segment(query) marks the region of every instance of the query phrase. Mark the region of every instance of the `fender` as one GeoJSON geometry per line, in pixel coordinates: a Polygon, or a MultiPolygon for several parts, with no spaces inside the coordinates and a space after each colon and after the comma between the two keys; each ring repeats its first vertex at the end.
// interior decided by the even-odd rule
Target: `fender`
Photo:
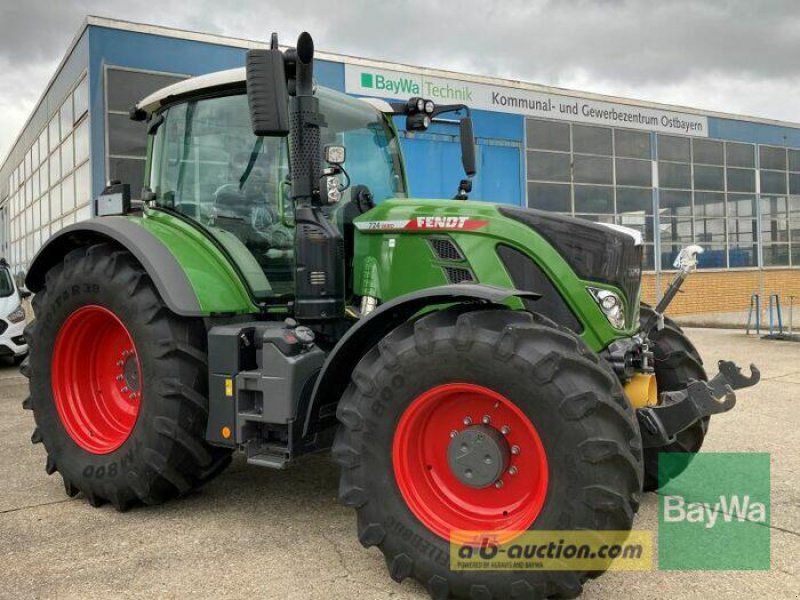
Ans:
{"type": "Polygon", "coordinates": [[[455,284],[424,289],[400,296],[378,307],[366,317],[358,321],[339,341],[328,356],[316,381],[310,398],[304,425],[303,437],[320,431],[336,423],[335,411],[339,400],[349,383],[353,369],[370,348],[395,328],[425,308],[433,305],[459,303],[479,303],[499,305],[513,297],[535,300],[542,296],[537,293],[480,284],[455,284]]]}
{"type": "Polygon", "coordinates": [[[110,242],[132,253],[149,275],[168,308],[177,315],[189,317],[209,316],[215,314],[242,314],[258,312],[258,308],[251,300],[245,285],[233,270],[228,261],[217,249],[176,219],[167,215],[133,217],[111,216],[92,219],[68,226],[49,239],[36,255],[32,262],[26,278],[26,286],[35,293],[43,288],[47,271],[73,249],[95,243],[110,242]]]}

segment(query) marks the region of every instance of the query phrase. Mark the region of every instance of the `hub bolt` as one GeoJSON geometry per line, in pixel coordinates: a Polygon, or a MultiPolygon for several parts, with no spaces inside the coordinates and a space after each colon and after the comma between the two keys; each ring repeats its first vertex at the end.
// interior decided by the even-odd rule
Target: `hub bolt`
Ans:
{"type": "Polygon", "coordinates": [[[457,436],[458,432],[456,430],[452,430],[450,433],[450,437],[453,438],[457,436]]]}
{"type": "Polygon", "coordinates": [[[124,365],[123,361],[119,361],[116,363],[118,367],[123,367],[124,365]]]}
{"type": "Polygon", "coordinates": [[[127,393],[129,390],[130,389],[126,386],[124,386],[121,391],[123,392],[121,393],[127,393]]]}
{"type": "Polygon", "coordinates": [[[116,380],[119,381],[123,380],[124,376],[120,374],[116,376],[116,380]]]}
{"type": "Polygon", "coordinates": [[[518,455],[520,452],[520,450],[519,446],[515,445],[513,445],[510,450],[511,450],[512,455],[518,455]]]}
{"type": "Polygon", "coordinates": [[[487,415],[484,415],[482,419],[482,423],[486,425],[487,425],[491,422],[491,418],[487,415]]]}
{"type": "Polygon", "coordinates": [[[503,435],[508,435],[510,432],[510,427],[507,425],[503,425],[500,430],[503,435]]]}
{"type": "Polygon", "coordinates": [[[509,475],[513,476],[517,474],[518,472],[518,470],[516,466],[511,466],[508,470],[509,475]]]}
{"type": "Polygon", "coordinates": [[[498,489],[502,488],[504,484],[502,480],[497,480],[494,485],[498,489]]]}
{"type": "Polygon", "coordinates": [[[466,426],[468,426],[472,424],[472,420],[471,417],[468,416],[463,419],[463,424],[466,426]]]}

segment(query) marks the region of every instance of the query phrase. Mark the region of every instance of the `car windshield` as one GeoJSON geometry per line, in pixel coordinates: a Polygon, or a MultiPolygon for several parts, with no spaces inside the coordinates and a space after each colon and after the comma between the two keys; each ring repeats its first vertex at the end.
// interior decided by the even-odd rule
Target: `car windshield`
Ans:
{"type": "MultiPolygon", "coordinates": [[[[252,133],[246,94],[240,94],[187,101],[168,108],[153,141],[149,186],[155,194],[157,205],[173,209],[202,223],[232,255],[257,298],[291,294],[293,290],[293,232],[287,144],[286,138],[258,137],[252,133]]],[[[377,201],[406,195],[399,142],[395,132],[385,117],[366,103],[320,87],[317,92],[326,124],[322,131],[322,144],[340,144],[346,147],[345,167],[352,185],[342,195],[341,204],[350,200],[350,191],[357,185],[367,186],[377,201]]]]}
{"type": "Polygon", "coordinates": [[[0,297],[7,297],[11,296],[14,292],[14,286],[10,271],[4,267],[0,269],[0,297]]]}

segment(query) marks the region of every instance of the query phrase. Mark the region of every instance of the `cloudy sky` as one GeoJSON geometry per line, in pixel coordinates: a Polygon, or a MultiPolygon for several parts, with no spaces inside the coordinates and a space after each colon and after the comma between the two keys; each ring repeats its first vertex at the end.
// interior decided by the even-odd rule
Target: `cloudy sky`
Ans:
{"type": "Polygon", "coordinates": [[[364,0],[233,0],[191,0],[187,2],[139,2],[133,0],[0,0],[0,161],[4,157],[33,108],[86,13],[252,39],[267,39],[269,31],[279,31],[284,42],[295,38],[302,29],[311,31],[320,50],[524,80],[557,86],[800,122],[800,4],[795,0],[638,1],[612,0],[485,0],[459,3],[430,0],[395,0],[389,3],[364,0]]]}

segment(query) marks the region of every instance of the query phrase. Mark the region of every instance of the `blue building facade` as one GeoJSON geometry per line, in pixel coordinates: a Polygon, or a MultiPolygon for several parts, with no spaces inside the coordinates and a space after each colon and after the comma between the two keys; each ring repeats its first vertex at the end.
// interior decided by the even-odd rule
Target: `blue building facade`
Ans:
{"type": "MultiPolygon", "coordinates": [[[[698,242],[707,248],[701,266],[708,269],[752,269],[800,267],[800,125],[713,113],[533,85],[321,53],[315,66],[318,83],[348,93],[392,99],[420,95],[442,102],[462,101],[472,107],[479,162],[472,198],[538,208],[637,228],[644,234],[646,270],[668,270],[679,247],[698,242]]],[[[43,242],[62,227],[93,215],[92,200],[111,178],[133,183],[134,193],[141,189],[145,156],[145,126],[127,118],[131,105],[153,91],[187,77],[243,66],[247,48],[260,46],[255,42],[90,17],[79,30],[40,101],[0,169],[0,251],[17,272],[23,272],[43,242]]],[[[401,131],[411,194],[418,197],[452,198],[462,175],[456,121],[440,121],[423,133],[401,131]]]]}

